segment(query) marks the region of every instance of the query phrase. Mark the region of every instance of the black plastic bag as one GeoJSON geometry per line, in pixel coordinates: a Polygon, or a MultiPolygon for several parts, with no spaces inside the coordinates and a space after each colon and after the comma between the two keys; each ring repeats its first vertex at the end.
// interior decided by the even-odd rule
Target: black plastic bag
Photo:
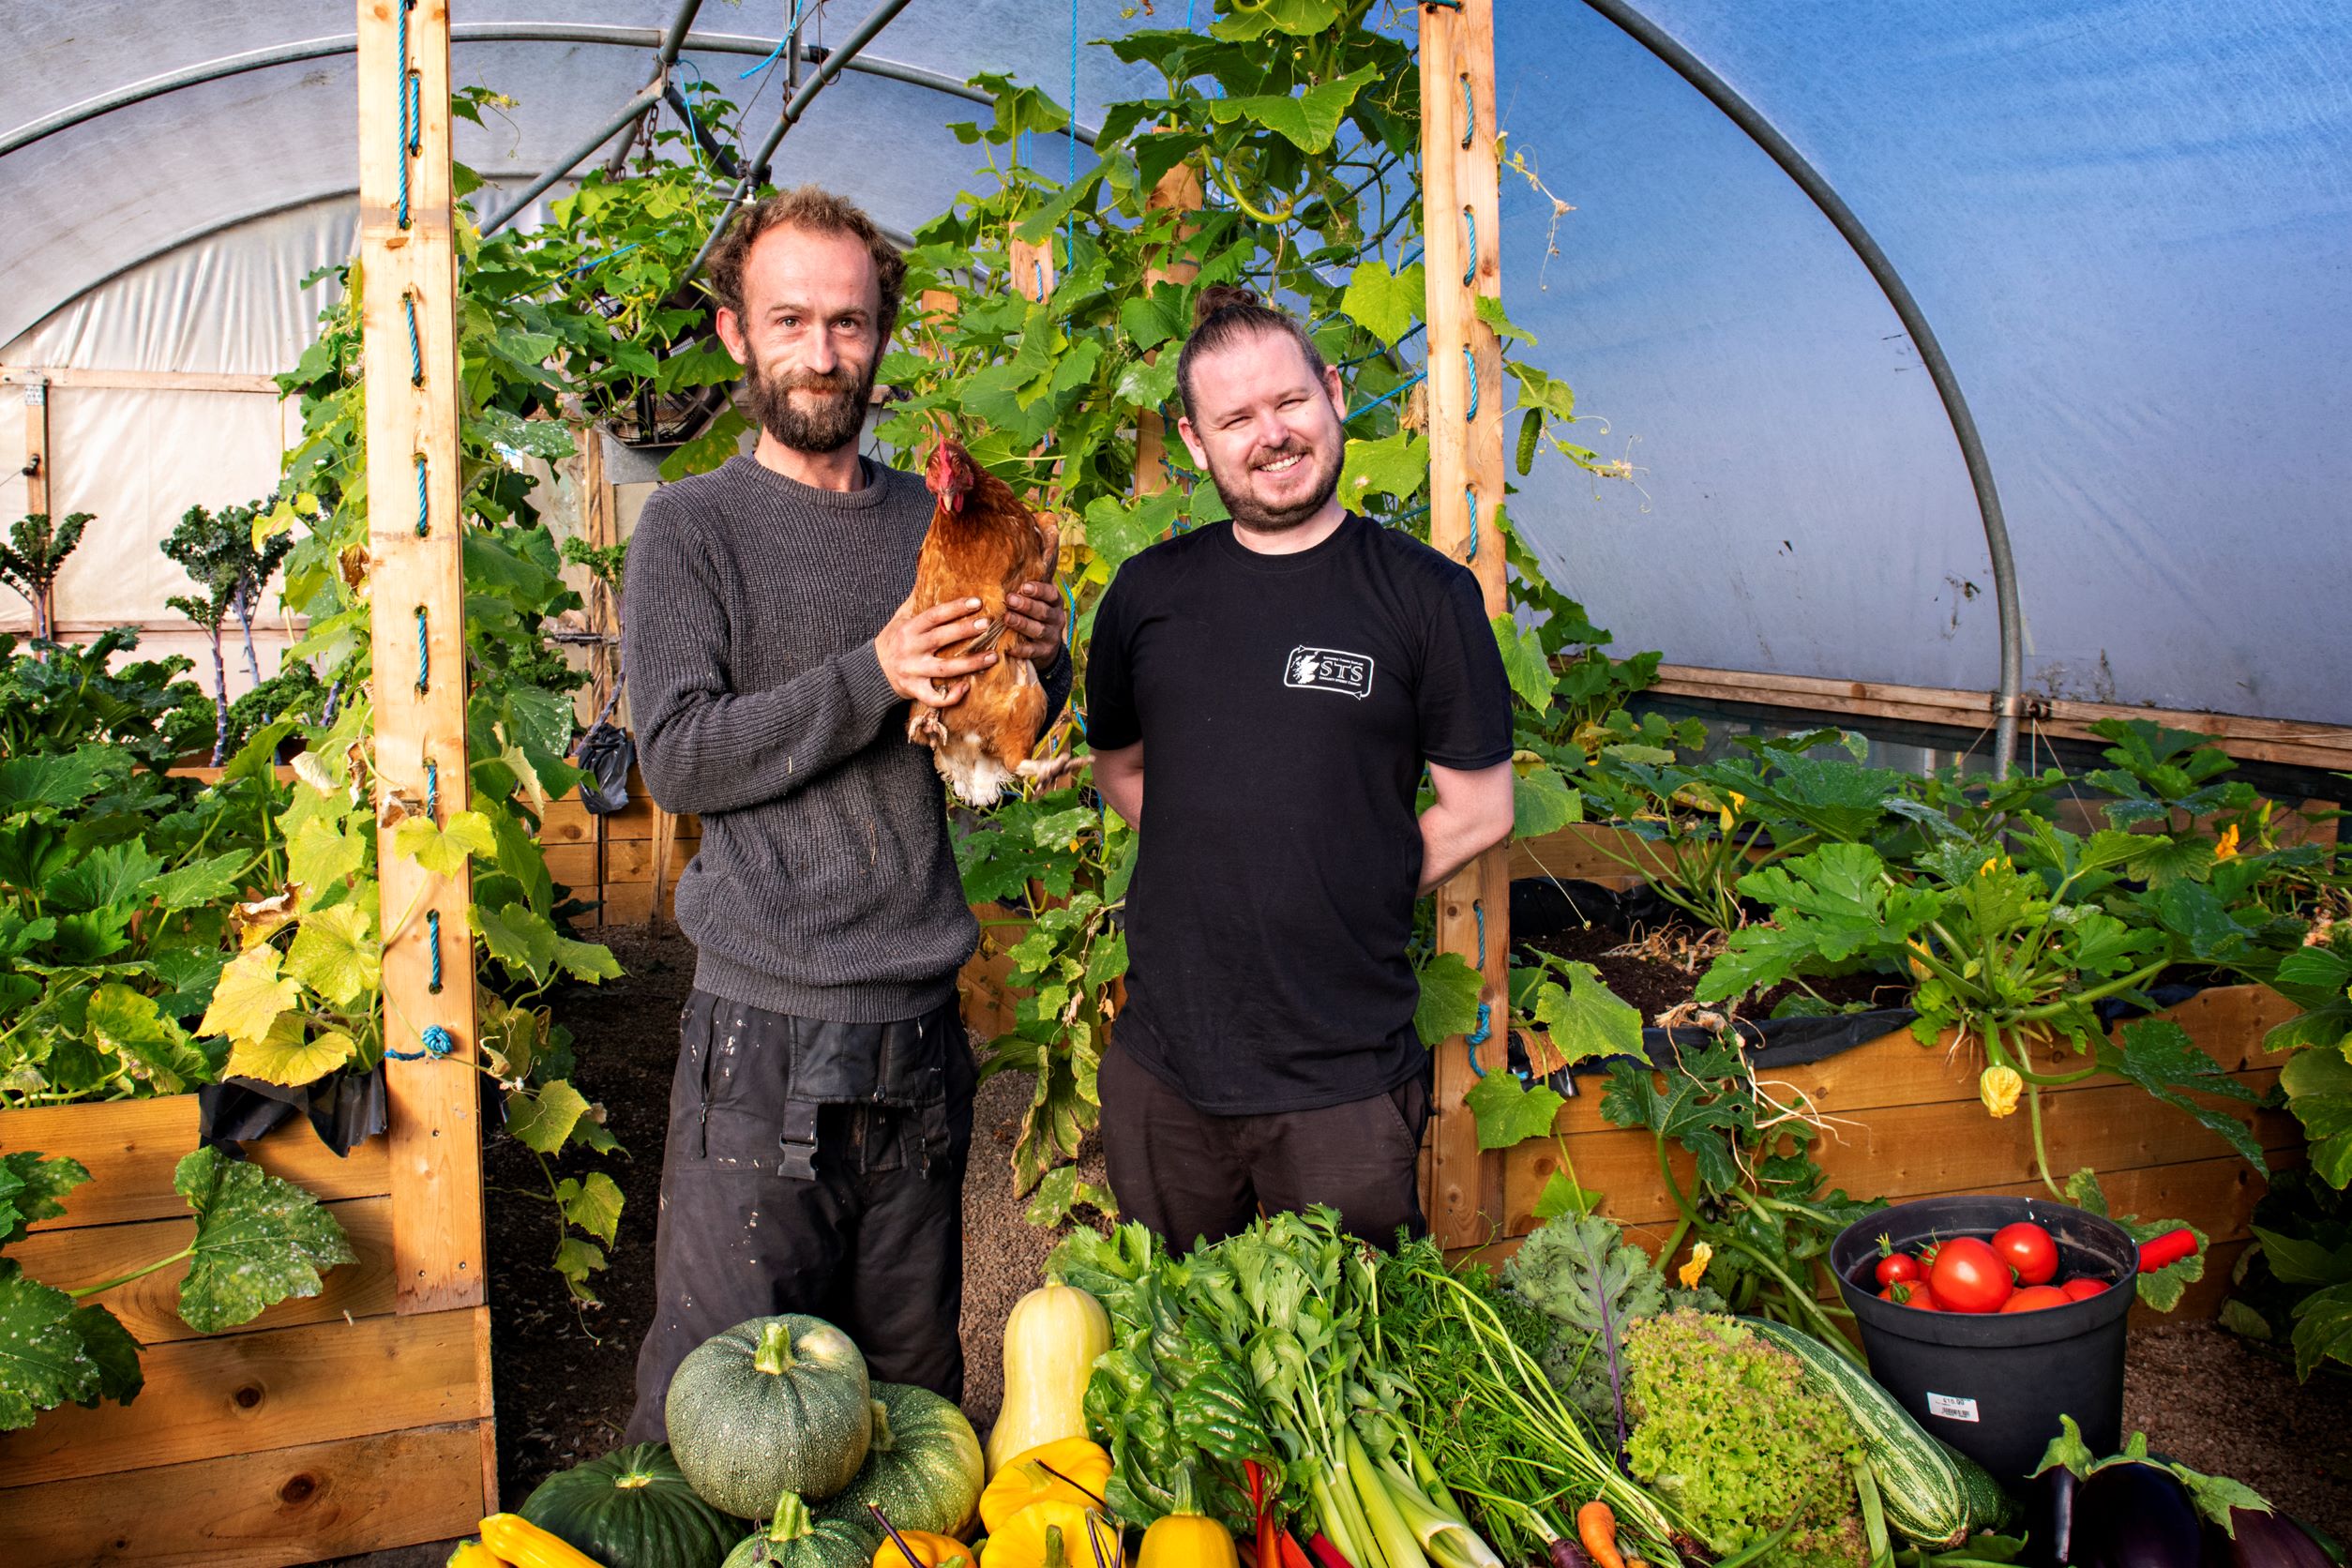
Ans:
{"type": "Polygon", "coordinates": [[[200,1146],[234,1145],[257,1138],[298,1114],[306,1117],[322,1141],[339,1156],[387,1127],[386,1098],[382,1063],[361,1075],[339,1069],[308,1085],[290,1087],[245,1078],[233,1078],[199,1088],[200,1146]]]}
{"type": "Polygon", "coordinates": [[[582,804],[592,814],[613,814],[625,809],[628,801],[627,780],[635,757],[633,741],[625,730],[600,719],[586,731],[578,746],[575,761],[583,774],[579,792],[582,804]]]}

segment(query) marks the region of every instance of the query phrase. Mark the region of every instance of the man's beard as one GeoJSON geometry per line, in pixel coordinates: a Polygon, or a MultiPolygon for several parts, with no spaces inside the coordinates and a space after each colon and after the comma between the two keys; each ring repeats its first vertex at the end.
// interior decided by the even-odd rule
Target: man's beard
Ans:
{"type": "Polygon", "coordinates": [[[1334,446],[1328,455],[1320,455],[1308,444],[1295,438],[1281,448],[1251,454],[1250,464],[1257,468],[1294,454],[1312,466],[1315,481],[1302,500],[1287,506],[1270,507],[1257,501],[1239,487],[1229,484],[1227,476],[1213,460],[1209,465],[1211,479],[1235,523],[1259,534],[1282,533],[1302,525],[1321,510],[1335,492],[1341,474],[1344,446],[1334,446]]]}
{"type": "Polygon", "coordinates": [[[755,353],[746,376],[746,399],[754,416],[765,431],[787,448],[811,454],[830,454],[854,443],[862,430],[865,413],[871,396],[879,357],[861,378],[839,367],[832,373],[785,372],[772,377],[762,371],[755,353]],[[807,409],[793,400],[794,390],[822,391],[813,409],[807,409]]]}

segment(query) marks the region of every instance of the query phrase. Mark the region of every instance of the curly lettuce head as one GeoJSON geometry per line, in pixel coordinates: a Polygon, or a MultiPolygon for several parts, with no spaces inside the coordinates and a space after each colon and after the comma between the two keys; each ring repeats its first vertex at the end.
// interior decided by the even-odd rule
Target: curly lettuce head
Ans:
{"type": "Polygon", "coordinates": [[[1720,1557],[1751,1546],[1794,1520],[1797,1529],[1761,1560],[1766,1568],[1862,1568],[1869,1556],[1858,1517],[1849,1456],[1860,1453],[1860,1439],[1834,1397],[1810,1387],[1799,1361],[1726,1318],[1686,1310],[1636,1321],[1627,1332],[1628,1414],[1634,1425],[1627,1451],[1634,1473],[1689,1517],[1711,1551],[1720,1557]]]}

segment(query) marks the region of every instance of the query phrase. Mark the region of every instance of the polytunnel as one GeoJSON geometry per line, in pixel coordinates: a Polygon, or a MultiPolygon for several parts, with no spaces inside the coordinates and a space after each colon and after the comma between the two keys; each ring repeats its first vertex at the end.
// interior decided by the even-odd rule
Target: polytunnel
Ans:
{"type": "Polygon", "coordinates": [[[2241,1568],[2309,1568],[2352,1517],[2321,1365],[2351,1360],[2352,902],[2336,808],[2352,776],[2344,496],[2352,490],[2352,36],[2338,0],[2011,0],[1866,7],[1815,0],[11,0],[0,13],[1,485],[0,900],[0,1531],[16,1561],[945,1568],[1471,1568],[1631,1560],[1991,1568],[2073,1515],[2073,1556],[2209,1554],[2222,1505],[2241,1568]],[[852,303],[754,309],[776,371],[734,350],[705,264],[756,190],[808,185],[852,201],[795,207],[763,264],[852,303]],[[1238,282],[1292,313],[1221,320],[1261,346],[1297,324],[1346,411],[1221,345],[1178,358],[1207,285],[1238,282]],[[1179,362],[1259,366],[1224,445],[1177,440],[1179,362]],[[2046,1471],[2081,1455],[2149,1490],[2151,1522],[2103,1517],[2046,1471]],[[1247,585],[1218,604],[1156,565],[1209,557],[1247,585]],[[1290,519],[1243,505],[1308,475],[1330,480],[1290,519]],[[867,328],[908,264],[897,353],[867,328]],[[2127,1352],[2155,1444],[2123,1439],[2127,1352]]]}

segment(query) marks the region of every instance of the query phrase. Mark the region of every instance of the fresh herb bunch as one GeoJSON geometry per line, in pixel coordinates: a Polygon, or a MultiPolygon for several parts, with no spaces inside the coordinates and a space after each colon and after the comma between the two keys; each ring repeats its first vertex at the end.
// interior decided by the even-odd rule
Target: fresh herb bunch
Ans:
{"type": "Polygon", "coordinates": [[[1871,1558],[1856,1506],[1854,1466],[1862,1460],[1861,1439],[1834,1396],[1808,1385],[1802,1364],[1728,1318],[1685,1311],[1640,1321],[1628,1334],[1629,1412],[1635,1423],[1626,1455],[1635,1475],[1678,1504],[1710,1551],[1724,1559],[1780,1537],[1758,1560],[1769,1568],[1862,1568],[1871,1558]]]}

